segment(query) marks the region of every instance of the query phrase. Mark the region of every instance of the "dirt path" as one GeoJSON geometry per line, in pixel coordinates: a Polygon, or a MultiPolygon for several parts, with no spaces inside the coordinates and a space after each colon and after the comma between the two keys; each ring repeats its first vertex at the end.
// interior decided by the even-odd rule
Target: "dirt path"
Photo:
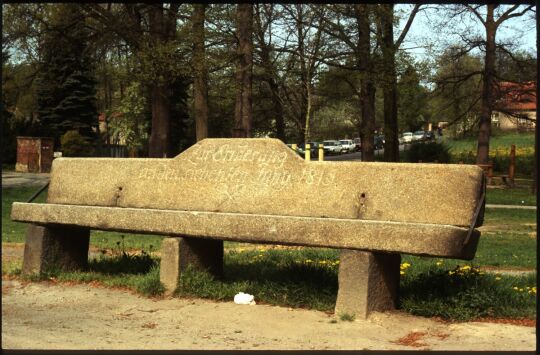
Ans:
{"type": "Polygon", "coordinates": [[[148,299],[123,290],[114,290],[86,284],[82,285],[54,284],[50,282],[28,283],[4,279],[2,283],[2,349],[256,349],[300,349],[447,350],[535,350],[535,327],[476,322],[456,324],[446,324],[430,319],[412,316],[399,312],[373,314],[368,320],[340,321],[322,312],[263,305],[236,305],[232,302],[216,302],[199,299],[148,299]]]}

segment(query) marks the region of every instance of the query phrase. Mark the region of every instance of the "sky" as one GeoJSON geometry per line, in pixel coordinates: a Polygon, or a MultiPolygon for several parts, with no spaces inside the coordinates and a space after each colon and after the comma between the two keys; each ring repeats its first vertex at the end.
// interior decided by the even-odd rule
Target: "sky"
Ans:
{"type": "MultiPolygon", "coordinates": [[[[437,21],[438,17],[433,9],[428,9],[418,13],[401,48],[405,49],[419,59],[424,59],[428,58],[432,55],[426,48],[422,47],[422,43],[427,41],[432,42],[443,41],[441,45],[444,49],[445,44],[452,41],[459,42],[459,37],[451,36],[447,34],[438,34],[434,29],[433,23],[437,21]]],[[[530,19],[530,13],[523,16],[510,19],[505,21],[497,33],[496,41],[504,41],[510,38],[512,43],[516,45],[521,50],[536,54],[537,50],[536,45],[536,22],[530,19]]],[[[477,32],[485,36],[482,25],[476,21],[465,21],[461,22],[455,21],[446,23],[446,30],[455,28],[462,30],[469,26],[469,30],[465,31],[465,33],[477,32]]],[[[394,8],[407,10],[408,15],[413,5],[403,4],[399,4],[394,8]]],[[[405,24],[406,20],[400,22],[400,30],[394,35],[398,36],[405,24]]]]}

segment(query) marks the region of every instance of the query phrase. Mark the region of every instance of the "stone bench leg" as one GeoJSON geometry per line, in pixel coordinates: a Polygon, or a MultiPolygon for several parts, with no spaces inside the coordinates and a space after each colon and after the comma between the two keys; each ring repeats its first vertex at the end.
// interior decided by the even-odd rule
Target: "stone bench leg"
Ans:
{"type": "Polygon", "coordinates": [[[163,240],[161,250],[160,281],[164,284],[167,294],[171,294],[177,287],[179,278],[182,272],[190,265],[197,270],[206,271],[217,277],[221,277],[223,272],[223,241],[207,239],[183,237],[168,237],[163,240]]]}
{"type": "Polygon", "coordinates": [[[39,274],[48,270],[61,270],[68,271],[86,269],[88,266],[88,261],[89,239],[90,233],[89,229],[77,227],[56,225],[42,226],[30,224],[27,229],[22,272],[25,274],[39,274]]]}
{"type": "Polygon", "coordinates": [[[335,315],[348,314],[360,319],[365,319],[371,311],[382,311],[396,308],[398,292],[400,277],[400,266],[401,256],[397,254],[375,253],[353,250],[342,250],[340,257],[339,276],[338,274],[339,287],[335,310],[335,315]]]}

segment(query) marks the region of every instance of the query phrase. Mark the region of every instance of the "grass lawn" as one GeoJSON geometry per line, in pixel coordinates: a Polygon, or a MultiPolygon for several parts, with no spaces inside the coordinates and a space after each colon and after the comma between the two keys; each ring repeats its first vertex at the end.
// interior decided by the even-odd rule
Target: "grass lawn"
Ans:
{"type": "MultiPolygon", "coordinates": [[[[473,261],[434,258],[403,255],[400,308],[415,314],[457,320],[467,320],[485,316],[535,318],[536,314],[536,273],[525,276],[515,276],[484,273],[483,268],[536,269],[536,211],[526,210],[494,209],[488,208],[485,212],[485,221],[476,256],[473,261]]],[[[207,274],[191,270],[183,274],[176,295],[180,297],[191,296],[231,301],[234,295],[240,291],[254,294],[257,302],[295,307],[302,307],[331,312],[334,308],[337,292],[337,276],[339,265],[339,251],[332,249],[271,247],[253,244],[225,242],[224,279],[215,280],[207,274]]],[[[159,250],[162,238],[158,236],[144,236],[96,231],[91,233],[91,244],[98,247],[127,251],[112,257],[101,257],[91,261],[89,271],[69,273],[50,272],[40,278],[54,277],[60,280],[71,280],[85,282],[96,280],[106,285],[128,287],[147,295],[162,294],[163,288],[159,281],[159,259],[150,256],[146,253],[135,255],[130,249],[159,250]]],[[[2,242],[24,242],[25,224],[13,222],[8,218],[12,201],[26,201],[39,187],[26,188],[2,188],[2,242]]],[[[3,274],[20,274],[20,264],[3,265],[3,274]]],[[[504,195],[510,201],[518,201],[523,195],[504,195]]],[[[488,203],[499,197],[491,193],[488,197],[488,203]]],[[[44,193],[35,202],[44,202],[44,193]]]]}
{"type": "MultiPolygon", "coordinates": [[[[535,137],[534,132],[528,132],[526,133],[497,133],[491,136],[490,141],[490,149],[505,148],[509,150],[511,145],[514,144],[518,147],[522,148],[527,147],[534,147],[535,137]]],[[[454,139],[449,139],[445,138],[444,142],[450,147],[452,151],[464,151],[471,150],[476,151],[477,147],[477,137],[464,137],[466,138],[454,139]]]]}
{"type": "MultiPolygon", "coordinates": [[[[534,169],[534,146],[535,138],[534,133],[500,133],[493,134],[490,140],[489,155],[489,159],[493,164],[494,175],[507,174],[509,167],[510,161],[509,157],[511,145],[515,143],[516,147],[515,174],[517,178],[521,177],[531,179],[534,169]]],[[[477,137],[468,137],[456,139],[450,139],[445,136],[444,142],[450,147],[451,161],[454,163],[463,162],[466,164],[475,164],[476,160],[477,142],[477,137]]]]}
{"type": "Polygon", "coordinates": [[[526,206],[537,206],[536,195],[531,193],[531,189],[529,187],[525,188],[519,187],[513,188],[488,188],[486,194],[486,203],[491,204],[523,205],[526,206]]]}

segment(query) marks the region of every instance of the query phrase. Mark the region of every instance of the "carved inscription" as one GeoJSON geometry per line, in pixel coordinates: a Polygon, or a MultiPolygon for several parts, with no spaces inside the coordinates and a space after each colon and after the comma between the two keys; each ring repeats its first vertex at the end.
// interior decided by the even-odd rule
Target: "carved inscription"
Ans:
{"type": "Polygon", "coordinates": [[[178,182],[184,180],[204,182],[220,185],[230,186],[235,185],[234,192],[227,190],[228,198],[242,190],[244,185],[253,185],[263,188],[270,188],[278,191],[294,184],[314,186],[329,186],[335,182],[335,173],[332,173],[321,167],[317,168],[305,166],[300,169],[287,169],[284,165],[287,160],[287,152],[279,151],[262,152],[250,150],[249,147],[240,150],[236,147],[230,147],[227,143],[214,150],[203,149],[199,146],[189,154],[188,159],[182,160],[191,163],[186,165],[166,164],[152,168],[144,168],[140,170],[139,179],[168,182],[178,182]],[[244,162],[251,163],[252,167],[248,170],[245,166],[240,166],[234,162],[244,162]]]}
{"type": "Polygon", "coordinates": [[[188,161],[195,165],[206,162],[248,162],[264,166],[269,166],[271,165],[277,168],[281,168],[287,159],[287,153],[283,151],[267,151],[263,152],[251,150],[247,145],[240,150],[235,149],[228,144],[223,144],[214,151],[205,149],[201,146],[194,146],[194,151],[190,151],[190,157],[188,161]]]}

